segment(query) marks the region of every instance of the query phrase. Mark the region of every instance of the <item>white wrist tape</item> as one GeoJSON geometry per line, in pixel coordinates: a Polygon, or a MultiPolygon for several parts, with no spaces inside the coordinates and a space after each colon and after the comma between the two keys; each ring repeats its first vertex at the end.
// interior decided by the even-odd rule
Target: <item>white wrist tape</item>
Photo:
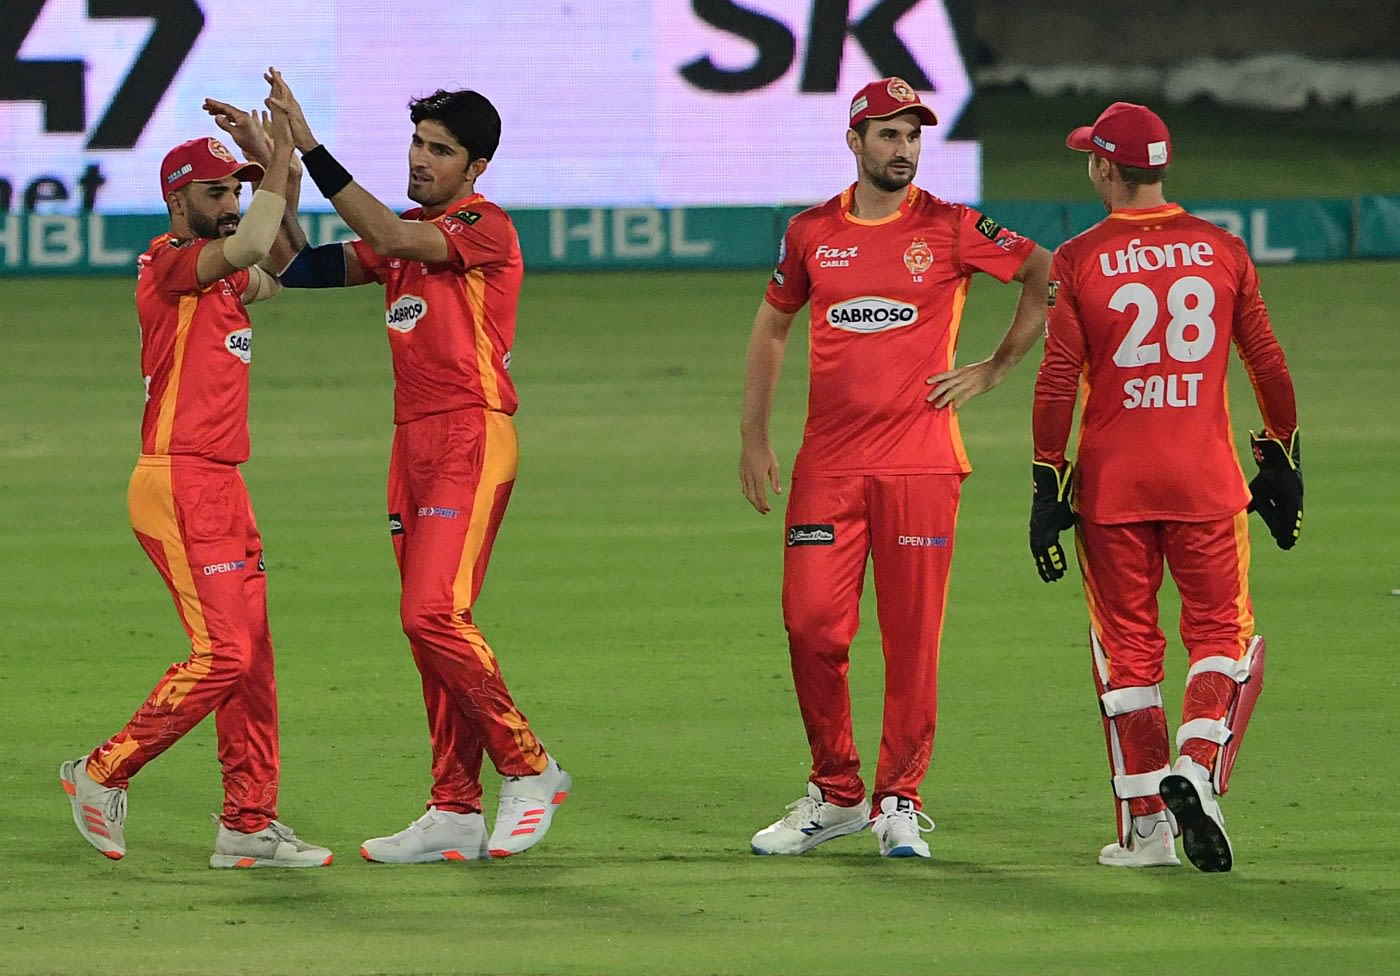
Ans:
{"type": "Polygon", "coordinates": [[[286,202],[284,197],[266,190],[257,189],[235,233],[223,241],[224,257],[234,268],[248,268],[267,256],[276,238],[286,202]]]}

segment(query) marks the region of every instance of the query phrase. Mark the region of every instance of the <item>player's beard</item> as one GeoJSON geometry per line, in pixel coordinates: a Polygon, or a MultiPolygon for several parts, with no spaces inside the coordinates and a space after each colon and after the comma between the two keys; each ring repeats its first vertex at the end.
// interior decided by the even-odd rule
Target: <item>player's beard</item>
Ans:
{"type": "Polygon", "coordinates": [[[448,198],[442,196],[441,192],[437,190],[437,181],[432,179],[425,180],[417,183],[410,179],[406,192],[408,198],[422,207],[427,208],[449,202],[448,198]]]}
{"type": "Polygon", "coordinates": [[[909,164],[907,172],[892,172],[889,164],[879,170],[872,169],[868,165],[865,169],[865,174],[871,183],[878,189],[887,193],[894,193],[906,189],[914,178],[916,171],[916,166],[906,159],[901,161],[909,164]]]}
{"type": "Polygon", "coordinates": [[[193,212],[188,215],[187,221],[191,230],[196,237],[212,239],[231,236],[237,229],[240,219],[238,214],[228,214],[215,218],[193,212]]]}

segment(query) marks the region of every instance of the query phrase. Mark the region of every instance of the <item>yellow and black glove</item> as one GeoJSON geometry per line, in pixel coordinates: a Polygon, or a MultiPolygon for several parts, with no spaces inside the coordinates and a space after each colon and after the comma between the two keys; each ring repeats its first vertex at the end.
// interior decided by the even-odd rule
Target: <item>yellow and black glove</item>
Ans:
{"type": "Polygon", "coordinates": [[[1285,550],[1292,548],[1299,540],[1303,515],[1304,484],[1301,466],[1299,436],[1295,429],[1287,445],[1268,434],[1250,434],[1252,450],[1259,472],[1250,483],[1251,499],[1248,510],[1260,514],[1279,548],[1285,550]]]}
{"type": "Polygon", "coordinates": [[[1056,581],[1064,576],[1067,565],[1067,557],[1059,541],[1059,533],[1075,524],[1075,515],[1071,505],[1071,479],[1073,464],[1067,461],[1061,470],[1046,462],[1033,462],[1033,496],[1029,524],[1029,539],[1031,552],[1042,580],[1046,582],[1056,581]]]}

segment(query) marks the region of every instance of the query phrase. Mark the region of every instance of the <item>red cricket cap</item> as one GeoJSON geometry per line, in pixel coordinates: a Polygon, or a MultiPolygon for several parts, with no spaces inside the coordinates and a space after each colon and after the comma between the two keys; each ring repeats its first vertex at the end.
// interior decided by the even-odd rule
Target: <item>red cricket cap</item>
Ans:
{"type": "Polygon", "coordinates": [[[938,120],[932,109],[921,101],[919,96],[908,83],[897,77],[888,77],[868,84],[857,92],[850,103],[849,128],[869,119],[882,119],[906,112],[914,112],[924,125],[935,126],[938,120]]]}
{"type": "Polygon", "coordinates": [[[1084,126],[1074,129],[1066,139],[1066,146],[1075,150],[1094,153],[1121,165],[1139,168],[1160,168],[1169,164],[1171,159],[1171,144],[1169,132],[1164,121],[1146,106],[1125,102],[1115,102],[1102,112],[1092,126],[1084,126]]]}
{"type": "Polygon", "coordinates": [[[235,174],[242,182],[261,181],[265,169],[257,163],[241,162],[217,139],[206,137],[189,140],[178,145],[166,154],[161,165],[161,192],[163,196],[192,182],[216,181],[235,174]]]}

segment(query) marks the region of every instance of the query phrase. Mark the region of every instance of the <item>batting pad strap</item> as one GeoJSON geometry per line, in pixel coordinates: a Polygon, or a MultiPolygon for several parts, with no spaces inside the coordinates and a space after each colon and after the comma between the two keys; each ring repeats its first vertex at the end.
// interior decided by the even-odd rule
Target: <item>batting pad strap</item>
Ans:
{"type": "Polygon", "coordinates": [[[1171,770],[1169,766],[1164,766],[1148,773],[1115,775],[1112,782],[1115,795],[1122,800],[1139,797],[1158,796],[1161,781],[1171,770]]]}
{"type": "Polygon", "coordinates": [[[1229,741],[1233,734],[1225,719],[1212,719],[1198,718],[1186,722],[1181,725],[1176,736],[1176,745],[1179,750],[1186,741],[1193,739],[1200,739],[1213,742],[1219,745],[1223,745],[1229,741]]]}
{"type": "Polygon", "coordinates": [[[1235,659],[1224,656],[1212,656],[1201,659],[1191,666],[1187,674],[1188,682],[1202,674],[1212,672],[1223,673],[1238,683],[1242,683],[1249,677],[1250,663],[1249,654],[1239,659],[1235,659]]]}
{"type": "Polygon", "coordinates": [[[1129,687],[1107,691],[1100,696],[1104,715],[1110,718],[1121,714],[1156,707],[1161,709],[1163,702],[1159,683],[1158,685],[1129,687]]]}

